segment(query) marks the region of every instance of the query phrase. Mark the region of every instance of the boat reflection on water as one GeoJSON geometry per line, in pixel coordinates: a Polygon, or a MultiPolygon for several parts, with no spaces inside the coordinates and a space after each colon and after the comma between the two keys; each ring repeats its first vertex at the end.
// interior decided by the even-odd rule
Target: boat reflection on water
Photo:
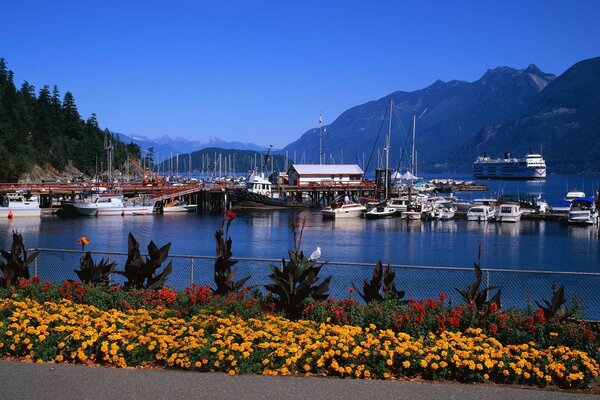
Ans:
{"type": "Polygon", "coordinates": [[[457,221],[453,220],[436,220],[434,221],[428,221],[429,226],[431,231],[444,232],[448,232],[452,233],[458,231],[458,225],[457,221]]]}
{"type": "Polygon", "coordinates": [[[402,220],[404,221],[402,222],[406,224],[406,230],[409,232],[422,232],[424,227],[424,225],[423,221],[419,220],[402,220]]]}
{"type": "MultiPolygon", "coordinates": [[[[13,230],[18,232],[20,234],[32,234],[36,236],[39,234],[42,222],[42,218],[2,218],[0,221],[0,230],[6,234],[11,233],[13,230]]],[[[52,218],[49,219],[51,222],[52,218]]]]}
{"type": "MultiPolygon", "coordinates": [[[[365,225],[366,220],[362,218],[358,217],[351,218],[337,218],[331,221],[331,229],[340,230],[361,231],[365,230],[366,224],[365,225]]],[[[369,221],[369,223],[377,221],[369,221]]],[[[383,219],[379,221],[384,221],[383,219]]]]}
{"type": "Polygon", "coordinates": [[[572,238],[585,239],[589,239],[596,238],[600,237],[599,231],[597,227],[592,225],[568,225],[568,237],[572,238]]]}
{"type": "Polygon", "coordinates": [[[518,223],[501,223],[497,224],[497,233],[500,234],[512,236],[516,236],[520,234],[522,230],[522,226],[520,222],[516,222],[518,223]]]}

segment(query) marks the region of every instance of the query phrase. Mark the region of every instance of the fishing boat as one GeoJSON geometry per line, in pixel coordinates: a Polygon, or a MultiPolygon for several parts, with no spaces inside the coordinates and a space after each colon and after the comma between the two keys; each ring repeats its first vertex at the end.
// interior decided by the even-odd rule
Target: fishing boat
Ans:
{"type": "Polygon", "coordinates": [[[8,194],[0,208],[0,218],[9,218],[32,217],[40,217],[41,211],[37,197],[31,197],[27,200],[23,194],[8,194]]]}
{"type": "Polygon", "coordinates": [[[331,218],[335,219],[340,218],[347,218],[360,217],[362,213],[366,212],[366,208],[364,205],[357,203],[351,203],[345,204],[334,202],[329,206],[325,208],[321,211],[323,218],[331,218]]]}
{"type": "Polygon", "coordinates": [[[74,207],[81,215],[88,216],[114,216],[137,215],[153,214],[154,205],[141,205],[124,203],[122,197],[112,194],[99,195],[92,203],[76,203],[74,207]]]}
{"type": "Polygon", "coordinates": [[[571,203],[570,210],[568,214],[568,223],[573,224],[594,225],[598,223],[598,211],[596,207],[594,198],[588,197],[582,197],[580,198],[575,198],[571,203]]]}
{"type": "Polygon", "coordinates": [[[517,222],[521,220],[521,216],[523,212],[521,210],[519,204],[504,203],[500,205],[497,212],[495,217],[496,221],[503,222],[517,222]]]}
{"type": "Polygon", "coordinates": [[[474,206],[469,209],[467,213],[467,221],[488,221],[494,218],[495,214],[495,208],[491,206],[487,205],[477,205],[479,206],[474,206]]]}
{"type": "Polygon", "coordinates": [[[189,205],[184,202],[180,200],[175,200],[166,204],[163,208],[163,213],[165,214],[178,213],[182,213],[195,212],[197,208],[197,204],[191,204],[189,205]]]}

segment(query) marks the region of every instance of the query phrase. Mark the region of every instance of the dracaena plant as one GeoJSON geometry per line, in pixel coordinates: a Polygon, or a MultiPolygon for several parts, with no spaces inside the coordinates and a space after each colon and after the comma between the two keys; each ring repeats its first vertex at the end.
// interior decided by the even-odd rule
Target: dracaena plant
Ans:
{"type": "Polygon", "coordinates": [[[288,318],[295,319],[300,318],[308,303],[326,300],[329,296],[329,288],[331,276],[324,279],[319,283],[319,273],[323,264],[316,266],[316,262],[306,257],[300,249],[302,233],[306,223],[305,217],[300,224],[293,223],[294,249],[288,251],[289,260],[281,259],[281,266],[270,265],[272,273],[269,277],[272,283],[265,285],[273,301],[276,310],[284,313],[288,318]]]}
{"type": "Polygon", "coordinates": [[[143,259],[139,249],[140,245],[131,233],[129,233],[128,240],[128,257],[126,262],[124,271],[117,271],[116,273],[124,276],[127,280],[124,285],[124,289],[157,289],[163,286],[168,276],[172,271],[172,261],[165,267],[162,272],[158,273],[158,270],[167,257],[171,244],[170,242],[159,249],[152,240],[148,246],[148,256],[143,259]]]}
{"type": "Polygon", "coordinates": [[[480,243],[478,253],[478,261],[474,263],[476,279],[468,286],[466,290],[455,289],[461,296],[466,303],[474,305],[479,310],[489,308],[490,304],[495,304],[499,309],[501,306],[501,288],[496,286],[491,286],[480,289],[483,276],[480,264],[481,256],[483,251],[483,247],[480,243]],[[489,292],[495,289],[498,289],[496,293],[489,299],[489,292]]]}
{"type": "MultiPolygon", "coordinates": [[[[395,299],[402,304],[406,304],[408,301],[402,300],[406,294],[405,291],[398,291],[395,285],[395,273],[389,263],[384,269],[383,265],[379,259],[374,269],[373,275],[370,281],[364,279],[363,286],[363,291],[357,290],[357,292],[363,299],[366,303],[370,303],[374,301],[380,301],[386,299],[395,299]]],[[[352,288],[356,289],[354,283],[352,288]]]]}
{"type": "Polygon", "coordinates": [[[564,285],[562,285],[557,289],[553,285],[553,295],[551,301],[543,300],[544,305],[543,305],[536,301],[536,305],[543,310],[544,316],[547,320],[553,319],[557,321],[562,321],[572,316],[572,312],[565,307],[566,300],[564,294],[564,285]]]}
{"type": "Polygon", "coordinates": [[[0,287],[14,286],[21,278],[30,279],[29,266],[35,259],[38,255],[40,251],[35,251],[28,255],[27,251],[23,243],[22,235],[13,230],[12,236],[13,234],[11,249],[8,251],[0,250],[0,253],[5,260],[5,261],[0,260],[0,269],[3,275],[0,279],[0,287]]]}
{"type": "Polygon", "coordinates": [[[216,252],[217,258],[214,265],[214,278],[217,289],[213,289],[213,293],[219,295],[225,295],[234,292],[239,292],[245,283],[249,280],[249,276],[236,281],[234,279],[236,271],[232,270],[232,266],[236,264],[238,260],[232,258],[232,241],[229,235],[229,228],[232,221],[236,218],[236,214],[232,210],[227,210],[224,214],[220,229],[215,232],[216,246],[216,252]],[[223,228],[225,225],[225,231],[223,228]]]}

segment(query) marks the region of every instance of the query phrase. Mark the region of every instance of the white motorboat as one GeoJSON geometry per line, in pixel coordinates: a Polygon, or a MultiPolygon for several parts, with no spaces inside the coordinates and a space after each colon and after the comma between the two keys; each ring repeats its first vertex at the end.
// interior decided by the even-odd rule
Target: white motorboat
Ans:
{"type": "Polygon", "coordinates": [[[449,220],[453,219],[457,210],[453,203],[449,202],[443,202],[445,203],[440,203],[437,208],[438,212],[437,219],[440,220],[449,220]]]}
{"type": "Polygon", "coordinates": [[[359,217],[362,213],[366,211],[366,207],[364,205],[357,203],[339,204],[341,203],[332,203],[331,205],[323,209],[321,213],[322,213],[323,218],[346,218],[359,217]]]}
{"type": "Polygon", "coordinates": [[[197,208],[197,205],[189,205],[181,201],[175,200],[166,204],[163,208],[163,213],[165,214],[178,213],[182,213],[195,212],[197,208]]]}
{"type": "Polygon", "coordinates": [[[467,213],[467,221],[488,221],[494,218],[495,214],[495,208],[491,206],[487,205],[477,205],[479,206],[474,206],[469,209],[467,213]]]}
{"type": "Polygon", "coordinates": [[[5,200],[2,206],[0,206],[0,218],[9,218],[32,217],[40,217],[41,211],[37,197],[32,197],[27,199],[21,194],[10,194],[5,197],[5,200]]]}
{"type": "Polygon", "coordinates": [[[568,222],[571,224],[575,224],[594,225],[598,223],[598,210],[596,209],[595,200],[589,197],[582,197],[573,199],[568,216],[568,222]]]}
{"type": "Polygon", "coordinates": [[[521,216],[523,212],[520,209],[520,205],[518,204],[505,203],[500,205],[497,212],[495,217],[497,221],[502,222],[517,222],[521,220],[521,216]]]}
{"type": "Polygon", "coordinates": [[[568,214],[570,211],[572,201],[577,198],[585,198],[586,194],[581,191],[569,191],[565,196],[563,200],[556,201],[552,203],[551,208],[552,212],[556,214],[568,214]]]}
{"type": "Polygon", "coordinates": [[[397,213],[396,209],[385,204],[381,204],[383,205],[378,205],[369,210],[363,214],[366,218],[370,219],[385,218],[393,217],[397,213]]]}
{"type": "Polygon", "coordinates": [[[393,208],[398,212],[407,211],[409,204],[410,206],[410,202],[409,198],[405,196],[406,197],[393,198],[388,200],[387,205],[388,207],[393,208]]]}
{"type": "Polygon", "coordinates": [[[130,205],[124,203],[122,197],[114,195],[101,195],[92,202],[90,203],[77,203],[74,205],[76,209],[81,215],[88,216],[114,216],[137,215],[153,214],[154,205],[136,205],[135,203],[130,205]]]}

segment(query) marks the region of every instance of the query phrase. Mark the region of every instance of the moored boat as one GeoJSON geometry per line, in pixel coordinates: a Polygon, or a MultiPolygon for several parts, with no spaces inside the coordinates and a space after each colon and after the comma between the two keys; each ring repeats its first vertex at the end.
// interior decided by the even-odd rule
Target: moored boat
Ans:
{"type": "Polygon", "coordinates": [[[504,203],[499,206],[495,217],[496,221],[503,222],[517,222],[521,220],[522,211],[519,204],[504,203]]]}
{"type": "Polygon", "coordinates": [[[195,212],[197,208],[197,205],[193,204],[188,205],[181,201],[175,200],[166,204],[163,208],[163,213],[182,213],[195,212]]]}
{"type": "Polygon", "coordinates": [[[147,205],[125,204],[120,196],[112,195],[101,195],[92,202],[90,203],[76,203],[75,207],[80,214],[86,216],[114,216],[137,215],[153,214],[154,205],[147,205]]]}
{"type": "Polygon", "coordinates": [[[5,201],[0,208],[0,218],[9,218],[32,217],[40,217],[41,211],[37,197],[32,197],[27,199],[21,194],[10,194],[5,197],[5,201]]]}
{"type": "Polygon", "coordinates": [[[580,198],[575,198],[571,203],[570,210],[568,214],[568,223],[573,224],[594,225],[598,223],[598,211],[596,207],[594,198],[588,197],[582,197],[580,198]]]}
{"type": "Polygon", "coordinates": [[[488,221],[494,218],[495,214],[495,208],[491,206],[487,205],[478,205],[470,208],[467,213],[467,221],[488,221]]]}
{"type": "Polygon", "coordinates": [[[386,204],[381,204],[372,208],[364,213],[364,217],[369,219],[386,218],[392,217],[397,214],[396,208],[390,207],[386,204]]]}
{"type": "Polygon", "coordinates": [[[321,211],[323,218],[348,218],[359,217],[362,213],[366,211],[366,207],[364,205],[357,203],[339,204],[341,203],[332,203],[331,205],[325,208],[321,211]]]}

